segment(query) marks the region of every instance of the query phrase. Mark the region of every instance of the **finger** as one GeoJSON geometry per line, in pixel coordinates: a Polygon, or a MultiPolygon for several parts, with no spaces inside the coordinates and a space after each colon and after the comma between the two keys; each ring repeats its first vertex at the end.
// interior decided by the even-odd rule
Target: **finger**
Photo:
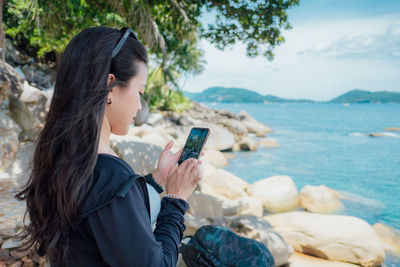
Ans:
{"type": "Polygon", "coordinates": [[[179,170],[184,173],[184,171],[187,167],[188,164],[189,166],[190,162],[191,164],[192,158],[189,158],[185,160],[179,165],[179,170]]]}
{"type": "Polygon", "coordinates": [[[192,157],[191,161],[190,161],[185,169],[184,174],[185,177],[190,176],[188,177],[193,177],[193,175],[191,173],[192,169],[197,165],[197,160],[193,158],[192,157]]]}
{"type": "Polygon", "coordinates": [[[172,155],[177,162],[179,158],[183,151],[183,146],[182,148],[172,155]]]}
{"type": "Polygon", "coordinates": [[[162,153],[168,154],[170,150],[173,145],[173,140],[170,140],[166,146],[165,147],[162,153]]]}
{"type": "Polygon", "coordinates": [[[190,176],[193,180],[197,175],[198,177],[199,171],[199,169],[196,163],[192,168],[190,172],[190,176]]]}

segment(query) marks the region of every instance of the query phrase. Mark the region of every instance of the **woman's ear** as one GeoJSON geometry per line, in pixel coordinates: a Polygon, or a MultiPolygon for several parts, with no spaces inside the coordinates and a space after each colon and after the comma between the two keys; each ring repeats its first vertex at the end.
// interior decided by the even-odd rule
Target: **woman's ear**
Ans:
{"type": "Polygon", "coordinates": [[[109,74],[108,76],[107,87],[109,87],[116,79],[114,75],[115,74],[109,74]]]}

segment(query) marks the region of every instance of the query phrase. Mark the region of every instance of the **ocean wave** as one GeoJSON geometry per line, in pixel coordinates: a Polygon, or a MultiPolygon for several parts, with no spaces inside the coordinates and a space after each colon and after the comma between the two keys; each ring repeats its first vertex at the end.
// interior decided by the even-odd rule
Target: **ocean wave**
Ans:
{"type": "Polygon", "coordinates": [[[363,137],[369,136],[374,137],[389,137],[400,138],[400,134],[387,132],[381,132],[371,133],[367,133],[353,132],[349,134],[350,136],[363,137]]]}

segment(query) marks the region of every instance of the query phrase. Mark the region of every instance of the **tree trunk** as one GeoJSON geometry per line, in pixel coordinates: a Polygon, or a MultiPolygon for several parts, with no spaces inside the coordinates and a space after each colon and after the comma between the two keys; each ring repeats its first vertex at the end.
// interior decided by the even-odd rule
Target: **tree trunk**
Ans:
{"type": "Polygon", "coordinates": [[[6,51],[5,42],[5,36],[4,32],[2,19],[3,5],[5,1],[6,0],[0,0],[0,40],[1,54],[1,58],[4,62],[5,60],[5,49],[6,51]]]}

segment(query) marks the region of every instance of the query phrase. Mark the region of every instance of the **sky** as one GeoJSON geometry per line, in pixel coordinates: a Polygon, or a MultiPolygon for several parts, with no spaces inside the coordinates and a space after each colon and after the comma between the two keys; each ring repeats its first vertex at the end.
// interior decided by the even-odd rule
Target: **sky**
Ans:
{"type": "MultiPolygon", "coordinates": [[[[212,86],[237,87],[252,90],[264,95],[268,94],[291,99],[310,99],[320,101],[329,100],[350,90],[359,89],[370,91],[393,91],[400,92],[400,1],[396,0],[300,0],[300,5],[288,10],[288,16],[292,29],[282,32],[286,42],[274,49],[275,59],[270,62],[261,55],[255,58],[247,58],[244,44],[238,43],[221,51],[205,40],[201,40],[199,47],[205,51],[205,70],[199,75],[180,80],[183,90],[191,92],[200,92],[212,86]]],[[[202,23],[212,23],[215,13],[206,13],[202,18],[202,23]]]]}

